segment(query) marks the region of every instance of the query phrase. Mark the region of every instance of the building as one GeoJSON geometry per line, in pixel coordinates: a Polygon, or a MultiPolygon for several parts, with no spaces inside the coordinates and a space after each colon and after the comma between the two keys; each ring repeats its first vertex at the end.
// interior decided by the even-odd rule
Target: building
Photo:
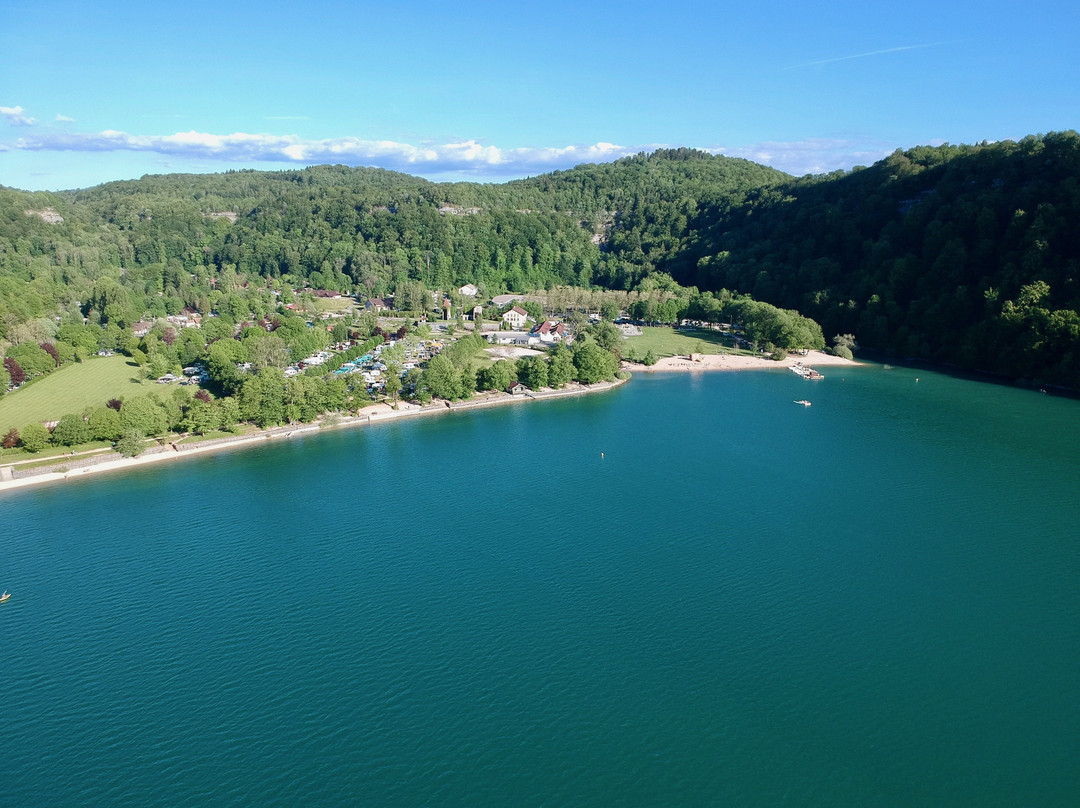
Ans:
{"type": "Polygon", "coordinates": [[[521,300],[524,295],[516,294],[505,294],[496,296],[492,299],[492,303],[496,306],[501,308],[502,306],[521,300]]]}
{"type": "Polygon", "coordinates": [[[566,337],[565,325],[549,320],[545,320],[534,328],[532,333],[539,337],[542,342],[551,344],[564,341],[566,337]]]}
{"type": "Polygon", "coordinates": [[[524,327],[528,318],[527,312],[519,306],[515,306],[502,315],[503,321],[513,329],[518,330],[524,327]]]}
{"type": "Polygon", "coordinates": [[[476,297],[479,292],[478,287],[472,284],[467,284],[461,287],[460,287],[458,291],[461,296],[471,298],[476,297]]]}

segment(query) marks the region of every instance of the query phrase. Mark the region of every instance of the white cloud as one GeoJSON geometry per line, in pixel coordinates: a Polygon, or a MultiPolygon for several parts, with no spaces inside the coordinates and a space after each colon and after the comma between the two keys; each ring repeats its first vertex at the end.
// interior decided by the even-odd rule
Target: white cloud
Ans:
{"type": "Polygon", "coordinates": [[[90,152],[118,151],[149,152],[169,156],[239,162],[266,161],[304,164],[341,163],[352,165],[371,165],[417,173],[465,172],[519,176],[570,167],[579,163],[612,160],[642,150],[603,142],[592,145],[576,145],[554,148],[517,148],[505,149],[471,140],[446,144],[417,146],[388,140],[365,140],[351,137],[315,140],[286,135],[236,133],[224,135],[191,131],[165,135],[134,135],[113,129],[97,133],[49,132],[21,138],[13,144],[15,148],[30,151],[67,151],[90,152]]]}
{"type": "MultiPolygon", "coordinates": [[[[264,162],[309,165],[324,163],[342,163],[354,166],[376,166],[434,178],[444,177],[488,179],[521,177],[569,168],[582,163],[605,162],[657,148],[662,144],[623,146],[608,142],[557,147],[530,147],[502,148],[472,140],[438,144],[415,145],[387,140],[367,140],[351,137],[328,139],[305,139],[292,135],[234,133],[225,135],[192,131],[163,135],[135,135],[111,129],[97,133],[78,133],[55,130],[33,134],[6,145],[11,149],[39,152],[126,152],[151,153],[170,158],[240,164],[264,162]]],[[[821,138],[792,142],[769,141],[738,147],[713,146],[709,152],[748,159],[796,175],[823,173],[874,162],[891,152],[895,148],[879,142],[821,138]]]]}
{"type": "Polygon", "coordinates": [[[890,154],[895,148],[876,142],[866,143],[853,140],[829,138],[812,138],[801,141],[789,142],[768,141],[737,148],[716,147],[708,150],[714,153],[743,158],[766,165],[796,176],[826,173],[838,170],[847,170],[856,165],[868,165],[890,154]]]}
{"type": "Polygon", "coordinates": [[[74,119],[68,116],[57,113],[55,120],[59,122],[69,123],[74,122],[74,119]]]}
{"type": "Polygon", "coordinates": [[[9,124],[13,126],[31,126],[35,124],[35,119],[24,115],[24,109],[20,106],[10,107],[0,106],[0,114],[8,119],[9,124]]]}

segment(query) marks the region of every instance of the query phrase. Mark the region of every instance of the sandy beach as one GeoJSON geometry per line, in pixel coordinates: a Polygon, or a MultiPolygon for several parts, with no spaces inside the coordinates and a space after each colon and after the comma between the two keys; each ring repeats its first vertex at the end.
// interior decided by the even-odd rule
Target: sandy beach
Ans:
{"type": "Polygon", "coordinates": [[[806,355],[792,354],[782,360],[776,361],[766,357],[740,355],[710,354],[702,355],[699,360],[693,360],[687,355],[662,358],[653,367],[631,362],[622,362],[623,369],[632,372],[731,370],[745,370],[787,368],[799,363],[810,367],[823,366],[856,366],[860,363],[818,351],[811,351],[806,355]]]}

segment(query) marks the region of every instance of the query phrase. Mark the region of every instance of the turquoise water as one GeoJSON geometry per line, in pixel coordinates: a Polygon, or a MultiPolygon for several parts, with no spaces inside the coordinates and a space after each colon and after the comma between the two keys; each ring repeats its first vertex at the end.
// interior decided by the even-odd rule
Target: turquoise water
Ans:
{"type": "Polygon", "coordinates": [[[807,383],[784,371],[643,376],[611,393],[316,434],[292,441],[0,495],[0,586],[15,593],[0,609],[1,795],[21,805],[960,805],[1074,805],[1080,802],[1080,552],[1076,522],[1080,475],[1079,403],[920,371],[867,367],[827,371],[825,382],[807,383]]]}

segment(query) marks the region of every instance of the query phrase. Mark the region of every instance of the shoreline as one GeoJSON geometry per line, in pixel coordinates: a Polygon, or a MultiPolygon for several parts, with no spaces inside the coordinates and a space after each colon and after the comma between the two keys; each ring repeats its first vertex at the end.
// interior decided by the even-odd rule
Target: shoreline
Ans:
{"type": "MultiPolygon", "coordinates": [[[[40,471],[16,477],[14,465],[0,466],[0,494],[37,485],[75,481],[96,474],[127,469],[194,456],[225,449],[234,449],[260,444],[269,440],[286,439],[323,430],[357,427],[412,417],[469,410],[527,401],[583,395],[607,391],[625,383],[628,379],[586,385],[575,383],[562,389],[548,389],[516,395],[486,392],[472,399],[454,402],[440,400],[427,405],[399,402],[396,410],[384,402],[365,408],[356,416],[331,415],[314,423],[269,428],[248,434],[211,439],[188,444],[167,443],[148,448],[137,457],[123,458],[108,450],[95,452],[66,461],[62,457],[40,471]]],[[[636,373],[765,370],[790,367],[800,362],[809,366],[857,366],[863,363],[812,350],[805,356],[790,355],[783,360],[775,361],[766,357],[719,354],[708,354],[695,361],[686,356],[665,357],[652,366],[623,361],[620,369],[636,373]]]]}
{"type": "Polygon", "coordinates": [[[42,484],[71,482],[105,472],[126,470],[161,462],[171,461],[226,449],[243,448],[279,439],[287,439],[320,431],[355,427],[394,421],[405,418],[470,410],[520,402],[584,395],[607,391],[623,385],[628,379],[589,385],[575,383],[562,389],[549,389],[515,395],[507,393],[482,393],[476,398],[457,402],[439,401],[426,405],[399,402],[397,410],[384,402],[365,408],[356,416],[331,416],[310,424],[274,427],[249,434],[212,439],[189,444],[169,443],[148,448],[136,457],[121,457],[110,450],[73,458],[65,463],[63,458],[35,473],[14,477],[14,465],[0,466],[0,494],[42,484]]]}
{"type": "Polygon", "coordinates": [[[622,362],[622,370],[647,373],[671,371],[677,372],[698,371],[765,370],[783,368],[789,368],[799,363],[809,366],[858,366],[862,363],[818,351],[810,351],[804,356],[791,354],[782,360],[775,360],[762,356],[733,355],[725,354],[705,354],[697,361],[691,360],[689,356],[679,355],[660,359],[653,367],[627,361],[622,362]]]}

